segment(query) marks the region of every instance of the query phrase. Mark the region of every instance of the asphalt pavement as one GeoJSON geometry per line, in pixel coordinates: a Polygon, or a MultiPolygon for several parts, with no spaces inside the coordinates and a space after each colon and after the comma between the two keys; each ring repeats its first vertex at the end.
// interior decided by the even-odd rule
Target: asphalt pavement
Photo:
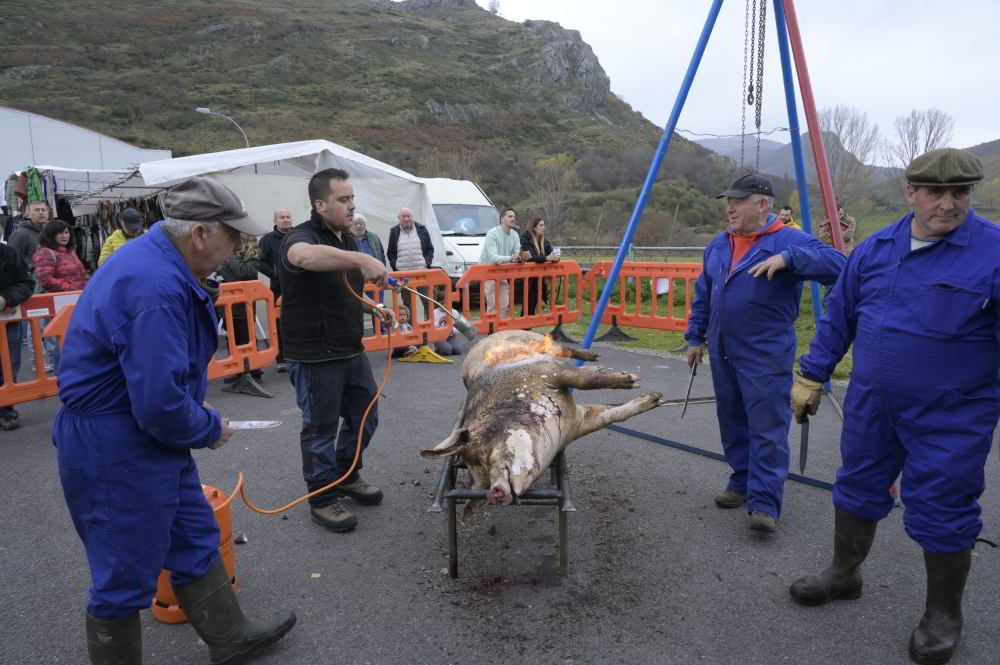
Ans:
{"type": "MultiPolygon", "coordinates": [[[[569,518],[569,573],[558,575],[557,516],[553,507],[487,508],[459,525],[460,577],[447,577],[446,514],[427,512],[440,465],[417,455],[447,436],[463,394],[458,365],[396,363],[381,409],[377,436],[366,456],[365,479],[385,489],[385,502],[377,507],[350,506],[360,520],[354,533],[333,535],[314,523],[301,505],[281,516],[262,516],[236,505],[233,535],[246,534],[248,543],[236,546],[241,602],[249,615],[292,607],[300,619],[294,631],[255,662],[263,664],[544,663],[669,663],[842,665],[846,663],[904,664],[908,637],[923,611],[924,575],[921,551],[902,531],[902,507],[882,522],[865,570],[864,597],[817,608],[797,607],[786,592],[791,580],[826,566],[831,554],[833,511],[829,491],[789,481],[778,532],[768,537],[749,530],[745,510],[717,510],[711,497],[724,487],[728,469],[723,463],[616,432],[602,431],[575,442],[566,450],[576,511],[569,518]]],[[[52,399],[20,406],[22,429],[0,433],[0,483],[5,499],[0,510],[0,605],[3,609],[0,664],[86,663],[83,616],[90,574],[63,501],[48,428],[59,404],[52,399]]],[[[287,376],[266,368],[264,382],[274,399],[222,393],[220,381],[210,388],[209,401],[233,419],[282,420],[278,429],[240,432],[220,451],[196,451],[203,482],[228,490],[243,470],[251,498],[264,508],[282,504],[304,493],[298,441],[300,417],[287,376]]],[[[965,629],[955,665],[1000,662],[999,550],[980,545],[975,551],[965,602],[965,629]]],[[[688,375],[681,359],[602,346],[600,365],[641,373],[642,387],[632,391],[597,391],[577,394],[582,402],[621,402],[646,390],[683,398],[688,375]]],[[[626,426],[712,451],[721,450],[714,405],[692,405],[682,421],[679,407],[663,407],[629,421],[626,426]]],[[[160,665],[208,663],[207,651],[188,625],[163,625],[143,612],[144,662],[160,665]]],[[[813,422],[807,475],[831,482],[836,469],[839,420],[827,401],[813,422]]],[[[1000,462],[995,451],[988,464],[983,537],[1000,541],[1000,462]]],[[[695,380],[694,396],[712,395],[708,371],[695,380]]],[[[385,366],[385,354],[370,354],[377,377],[385,366]]],[[[798,426],[792,426],[793,469],[797,470],[798,426]]]]}

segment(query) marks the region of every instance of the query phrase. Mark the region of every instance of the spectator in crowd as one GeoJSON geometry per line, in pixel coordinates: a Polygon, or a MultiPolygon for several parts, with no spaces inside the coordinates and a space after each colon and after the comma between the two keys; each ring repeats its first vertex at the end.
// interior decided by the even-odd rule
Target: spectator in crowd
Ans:
{"type": "Polygon", "coordinates": [[[28,204],[25,217],[11,235],[8,244],[18,252],[24,262],[32,273],[34,272],[33,257],[39,243],[40,235],[44,225],[48,222],[50,214],[48,204],[44,202],[34,202],[28,204]]]}
{"type": "Polygon", "coordinates": [[[221,449],[235,433],[225,418],[205,403],[208,364],[217,346],[216,319],[211,301],[199,283],[241,247],[241,233],[262,233],[267,227],[249,218],[239,197],[214,179],[196,176],[166,191],[161,206],[166,219],[116,253],[115,258],[97,271],[75,306],[63,350],[66,362],[57,376],[61,408],[51,429],[66,505],[85,548],[92,578],[84,626],[92,665],[142,663],[140,612],[151,607],[161,569],[170,570],[173,588],[186,617],[208,648],[213,663],[242,661],[286,634],[297,620],[291,611],[264,621],[250,621],[244,616],[219,551],[220,532],[200,481],[192,449],[221,449]]]}
{"type": "Polygon", "coordinates": [[[430,235],[425,226],[414,221],[412,211],[404,206],[398,213],[398,224],[390,230],[388,245],[386,256],[393,271],[416,270],[422,270],[430,268],[434,257],[434,250],[430,235]]]}
{"type": "MultiPolygon", "coordinates": [[[[293,226],[293,220],[291,212],[286,209],[274,210],[273,217],[274,229],[262,236],[258,243],[259,265],[259,271],[268,277],[273,297],[276,305],[281,296],[281,285],[277,267],[280,260],[282,244],[286,236],[293,226]]],[[[276,358],[276,368],[278,372],[287,372],[287,364],[284,357],[283,341],[279,329],[278,334],[278,352],[276,358]]]]}
{"type": "Polygon", "coordinates": [[[862,592],[861,567],[872,546],[878,524],[894,507],[889,487],[902,472],[903,525],[908,536],[922,547],[926,576],[926,611],[910,637],[909,654],[918,663],[946,663],[960,640],[963,622],[962,602],[974,546],[983,526],[979,498],[986,486],[985,469],[1000,409],[1000,228],[971,209],[971,189],[985,177],[980,159],[966,151],[946,147],[916,157],[905,171],[907,199],[912,211],[895,223],[871,235],[854,251],[828,299],[828,313],[819,323],[808,353],[800,359],[800,375],[791,393],[795,415],[800,421],[818,410],[822,385],[853,344],[853,369],[844,407],[847,415],[840,440],[841,463],[832,494],[835,511],[832,564],[817,575],[804,577],[791,584],[790,593],[797,602],[810,606],[859,598],[862,592]]]}
{"type": "MultiPolygon", "coordinates": [[[[380,239],[376,233],[367,230],[366,223],[366,219],[364,215],[356,212],[353,219],[352,231],[360,251],[376,259],[385,264],[386,260],[385,252],[380,239]]],[[[431,256],[433,256],[433,246],[431,249],[431,256]]]]}
{"type": "MultiPolygon", "coordinates": [[[[843,207],[841,205],[838,209],[838,219],[844,244],[844,250],[845,254],[850,254],[853,248],[857,223],[855,219],[847,215],[843,207]]],[[[818,236],[822,241],[830,245],[833,244],[832,234],[829,221],[825,219],[819,223],[818,236]]]]}
{"type": "MultiPolygon", "coordinates": [[[[520,237],[514,230],[516,226],[516,212],[511,208],[505,208],[501,211],[499,225],[489,230],[486,235],[480,257],[479,262],[485,264],[522,263],[527,254],[520,251],[520,237]]],[[[497,312],[499,307],[500,316],[506,316],[509,304],[509,286],[507,281],[499,279],[499,294],[496,280],[490,280],[485,283],[483,290],[485,295],[487,312],[497,312]]]]}
{"type": "MultiPolygon", "coordinates": [[[[5,243],[0,243],[0,311],[7,311],[11,308],[16,307],[31,296],[34,284],[26,264],[16,250],[5,243]]],[[[0,372],[0,385],[6,380],[16,382],[21,362],[22,328],[19,321],[6,323],[7,346],[11,361],[11,377],[0,372]]],[[[9,431],[19,428],[19,414],[13,406],[0,406],[0,429],[9,431]]]]}
{"type": "MultiPolygon", "coordinates": [[[[224,282],[233,282],[257,280],[261,263],[259,258],[256,237],[244,234],[241,249],[227,259],[217,272],[224,282]]],[[[250,338],[250,326],[256,326],[256,319],[255,312],[247,312],[248,308],[244,306],[234,306],[232,310],[233,330],[228,333],[233,334],[237,345],[242,345],[248,343],[250,338]]],[[[257,381],[261,381],[264,373],[258,368],[249,371],[250,376],[257,381]]],[[[234,375],[225,378],[224,383],[234,383],[239,380],[240,375],[234,375]]]]}
{"type": "Polygon", "coordinates": [[[789,401],[796,347],[795,327],[804,279],[833,284],[845,264],[844,255],[810,235],[788,228],[770,213],[774,195],[770,180],[759,175],[747,175],[736,180],[719,198],[725,198],[729,228],[710,242],[704,251],[704,270],[696,282],[694,303],[687,332],[689,366],[700,364],[707,341],[723,451],[732,470],[725,490],[713,499],[719,508],[734,509],[747,504],[751,530],[775,532],[782,506],[783,488],[789,465],[788,433],[791,416],[789,401]]]}
{"type": "MultiPolygon", "coordinates": [[[[304,478],[309,492],[320,490],[346,474],[353,462],[360,433],[363,445],[353,472],[340,484],[310,499],[311,519],[333,532],[351,531],[358,521],[339,501],[343,494],[366,506],[381,503],[384,492],[364,481],[359,473],[364,464],[364,450],[370,444],[378,423],[378,405],[374,406],[362,424],[362,418],[378,389],[363,344],[362,313],[365,307],[350,291],[360,295],[367,279],[380,287],[388,274],[383,263],[359,251],[351,230],[355,207],[353,187],[346,171],[331,168],[319,171],[309,180],[308,191],[312,212],[309,220],[290,231],[283,244],[279,273],[283,291],[281,326],[290,377],[303,418],[300,440],[304,478]]],[[[390,309],[375,307],[382,324],[391,325],[393,317],[390,309]]]]}
{"type": "Polygon", "coordinates": [[[778,219],[786,226],[801,231],[802,229],[801,225],[796,222],[793,218],[793,211],[791,207],[786,205],[780,209],[778,219]]]}
{"type": "MultiPolygon", "coordinates": [[[[48,223],[44,226],[39,239],[39,246],[36,250],[33,257],[36,281],[40,291],[45,293],[83,290],[89,277],[85,267],[75,252],[75,240],[69,225],[60,219],[48,223]]],[[[44,337],[43,342],[46,353],[54,369],[58,370],[60,351],[57,338],[44,337]]],[[[48,320],[44,318],[40,324],[44,326],[48,320]]]]}
{"type": "MultiPolygon", "coordinates": [[[[460,316],[457,309],[452,308],[450,317],[445,310],[437,306],[434,310],[434,326],[438,328],[448,327],[450,332],[446,340],[434,343],[434,351],[442,356],[465,354],[469,347],[469,342],[455,327],[452,322],[460,316]]],[[[435,287],[434,297],[439,303],[444,303],[445,297],[444,287],[435,287]]]]}
{"type": "MultiPolygon", "coordinates": [[[[406,305],[400,304],[398,308],[398,313],[397,318],[398,326],[393,332],[403,334],[412,332],[413,328],[410,322],[410,310],[406,305]]],[[[407,357],[416,353],[418,350],[416,346],[411,345],[406,347],[397,347],[392,352],[392,358],[398,358],[407,357]]]]}
{"type": "MultiPolygon", "coordinates": [[[[434,250],[430,235],[425,226],[415,222],[411,210],[405,207],[400,209],[398,216],[399,223],[390,230],[387,255],[392,271],[419,270],[430,269],[433,260],[434,250]]],[[[426,320],[427,314],[427,306],[422,300],[417,306],[416,316],[418,321],[426,320]]],[[[429,295],[427,287],[418,287],[417,291],[425,296],[429,295]]]]}
{"type": "Polygon", "coordinates": [[[113,253],[130,241],[138,237],[144,233],[143,219],[137,209],[127,207],[118,214],[118,221],[120,228],[116,230],[107,238],[102,246],[98,262],[99,267],[104,264],[113,253]]]}
{"type": "MultiPolygon", "coordinates": [[[[520,248],[525,262],[544,263],[548,261],[557,262],[560,257],[559,253],[553,250],[551,243],[545,238],[545,222],[540,216],[533,216],[528,223],[526,232],[520,238],[520,248]]],[[[528,290],[527,313],[531,315],[536,314],[539,297],[539,278],[528,278],[528,290]]],[[[542,283],[542,300],[547,299],[548,283],[542,283]]]]}

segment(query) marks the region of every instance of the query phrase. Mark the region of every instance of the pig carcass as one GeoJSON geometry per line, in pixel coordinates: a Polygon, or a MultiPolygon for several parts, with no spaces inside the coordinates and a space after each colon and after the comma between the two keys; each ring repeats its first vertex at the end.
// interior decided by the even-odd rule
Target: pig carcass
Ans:
{"type": "MultiPolygon", "coordinates": [[[[452,432],[436,447],[420,452],[423,457],[433,459],[457,454],[464,461],[473,480],[472,489],[488,489],[487,500],[490,504],[508,505],[529,488],[568,444],[585,435],[659,406],[663,401],[661,393],[648,393],[619,405],[577,404],[570,389],[636,388],[640,378],[635,374],[569,366],[561,359],[597,360],[593,351],[562,347],[540,334],[524,331],[506,331],[493,334],[470,350],[462,368],[462,376],[467,392],[452,432]]],[[[463,517],[482,504],[482,500],[466,504],[463,517]]]]}

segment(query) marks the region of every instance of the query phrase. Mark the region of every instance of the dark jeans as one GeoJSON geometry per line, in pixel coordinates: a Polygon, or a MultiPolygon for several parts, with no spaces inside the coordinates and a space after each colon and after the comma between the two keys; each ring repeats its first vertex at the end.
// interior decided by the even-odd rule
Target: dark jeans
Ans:
{"type": "MultiPolygon", "coordinates": [[[[342,476],[351,465],[356,449],[362,417],[377,388],[367,356],[363,353],[352,358],[315,363],[288,362],[289,376],[296,393],[297,403],[302,412],[303,424],[300,436],[304,478],[309,492],[322,488],[342,476]]],[[[378,405],[370,413],[364,426],[363,449],[367,448],[375,432],[378,422],[378,405]]],[[[338,490],[334,488],[309,500],[310,504],[317,508],[330,504],[337,498],[338,490]]],[[[358,460],[355,472],[362,468],[363,454],[358,460]]]]}
{"type": "MultiPolygon", "coordinates": [[[[522,315],[533,315],[537,313],[539,301],[539,278],[528,278],[528,299],[526,309],[522,309],[522,315]]],[[[548,297],[549,283],[550,279],[542,278],[541,295],[542,304],[546,302],[548,297]]]]}
{"type": "MultiPolygon", "coordinates": [[[[7,345],[10,354],[13,377],[12,381],[16,383],[21,363],[22,331],[21,322],[6,323],[7,345]]],[[[17,417],[17,411],[11,406],[0,406],[0,418],[13,417],[17,417]]],[[[3,385],[5,378],[0,372],[0,385],[3,385]]]]}

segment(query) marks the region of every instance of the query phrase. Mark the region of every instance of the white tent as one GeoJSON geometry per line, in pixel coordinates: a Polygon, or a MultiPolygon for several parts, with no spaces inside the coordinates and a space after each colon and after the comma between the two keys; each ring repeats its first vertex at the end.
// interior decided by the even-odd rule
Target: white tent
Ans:
{"type": "Polygon", "coordinates": [[[124,170],[93,170],[41,165],[33,167],[46,178],[51,178],[55,181],[56,192],[65,196],[70,202],[75,215],[94,214],[99,200],[150,196],[160,191],[162,187],[150,187],[145,184],[136,169],[124,170]]]}
{"type": "Polygon", "coordinates": [[[319,170],[333,167],[345,170],[350,174],[358,210],[366,216],[369,230],[374,232],[387,244],[389,229],[396,224],[399,209],[406,206],[412,210],[417,221],[427,226],[435,248],[434,264],[439,265],[445,256],[439,228],[425,185],[416,176],[357,152],[325,140],[311,140],[262,146],[142,163],[139,168],[145,186],[165,187],[196,175],[210,175],[229,187],[240,196],[252,217],[267,221],[271,220],[275,209],[289,209],[297,223],[308,219],[310,207],[307,190],[308,179],[319,170]]]}

